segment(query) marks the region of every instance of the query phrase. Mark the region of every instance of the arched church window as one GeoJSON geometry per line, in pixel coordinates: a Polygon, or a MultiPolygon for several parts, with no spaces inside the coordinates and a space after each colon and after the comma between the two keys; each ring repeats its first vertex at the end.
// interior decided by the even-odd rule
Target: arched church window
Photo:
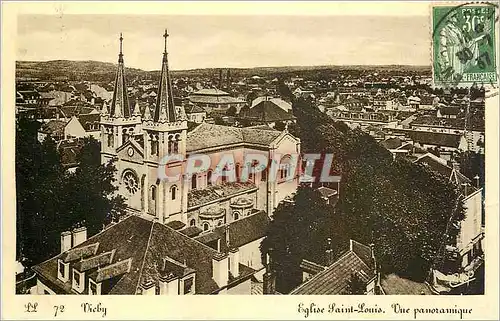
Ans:
{"type": "Polygon", "coordinates": [[[241,172],[240,164],[236,164],[235,171],[236,171],[235,175],[236,173],[236,179],[238,183],[240,180],[240,170],[241,172]]]}
{"type": "Polygon", "coordinates": [[[212,170],[209,170],[207,173],[207,186],[211,186],[212,184],[212,170]]]}
{"type": "Polygon", "coordinates": [[[195,219],[191,219],[190,222],[190,226],[195,226],[196,224],[196,223],[195,219]]]}
{"type": "Polygon", "coordinates": [[[203,225],[203,229],[204,231],[208,231],[209,229],[209,224],[205,222],[203,225]]]}
{"type": "Polygon", "coordinates": [[[219,220],[217,225],[220,226],[222,225],[222,221],[220,220],[219,220]]]}
{"type": "Polygon", "coordinates": [[[123,182],[125,185],[125,187],[129,193],[134,194],[137,192],[138,188],[138,180],[135,174],[131,171],[127,171],[124,175],[123,178],[123,182]]]}
{"type": "Polygon", "coordinates": [[[113,146],[114,144],[114,138],[112,133],[110,133],[107,135],[108,141],[108,147],[115,147],[113,146]]]}
{"type": "Polygon", "coordinates": [[[193,174],[191,180],[191,187],[192,189],[196,189],[197,187],[197,178],[196,174],[193,174]]]}
{"type": "Polygon", "coordinates": [[[170,192],[171,190],[171,199],[173,200],[177,199],[176,198],[177,187],[176,186],[172,186],[170,192]]]}
{"type": "Polygon", "coordinates": [[[154,202],[156,199],[156,186],[153,185],[153,187],[152,185],[150,189],[151,193],[151,198],[154,202]]]}
{"type": "Polygon", "coordinates": [[[239,218],[239,212],[234,212],[234,220],[238,220],[239,218]]]}

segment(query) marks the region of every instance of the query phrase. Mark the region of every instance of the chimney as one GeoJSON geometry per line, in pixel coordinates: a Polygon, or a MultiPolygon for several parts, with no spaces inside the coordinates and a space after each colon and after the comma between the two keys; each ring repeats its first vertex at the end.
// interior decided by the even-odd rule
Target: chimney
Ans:
{"type": "Polygon", "coordinates": [[[212,259],[212,276],[215,281],[220,288],[227,286],[228,282],[228,256],[225,254],[221,253],[217,253],[212,259]]]}
{"type": "Polygon", "coordinates": [[[375,246],[374,243],[370,243],[371,257],[371,259],[373,263],[375,272],[377,272],[377,264],[375,256],[375,249],[374,251],[375,246]]]}
{"type": "Polygon", "coordinates": [[[229,271],[232,275],[235,278],[239,276],[239,249],[237,248],[232,248],[229,252],[229,271]]]}
{"type": "Polygon", "coordinates": [[[266,295],[271,295],[275,294],[276,291],[275,286],[275,276],[273,272],[271,254],[273,250],[271,247],[268,252],[267,257],[266,271],[263,276],[263,294],[266,295]]]}
{"type": "Polygon", "coordinates": [[[141,285],[142,291],[142,295],[156,295],[156,290],[155,286],[154,281],[150,279],[151,280],[143,281],[141,285]]]}
{"type": "Polygon", "coordinates": [[[474,179],[476,182],[476,187],[478,188],[480,187],[480,183],[479,182],[480,178],[479,175],[476,175],[474,178],[474,179]]]}
{"type": "Polygon", "coordinates": [[[87,231],[86,227],[81,227],[77,228],[72,231],[73,237],[73,247],[78,245],[86,241],[87,239],[87,231]]]}
{"type": "Polygon", "coordinates": [[[72,245],[72,236],[71,232],[67,231],[61,233],[61,253],[65,252],[70,249],[71,249],[72,245]]]}
{"type": "Polygon", "coordinates": [[[328,237],[327,240],[326,258],[326,261],[328,266],[332,264],[333,262],[333,256],[332,241],[330,237],[328,237]]]}
{"type": "Polygon", "coordinates": [[[161,295],[178,295],[179,293],[179,279],[176,277],[171,273],[163,277],[162,275],[159,279],[160,296],[161,295]]]}

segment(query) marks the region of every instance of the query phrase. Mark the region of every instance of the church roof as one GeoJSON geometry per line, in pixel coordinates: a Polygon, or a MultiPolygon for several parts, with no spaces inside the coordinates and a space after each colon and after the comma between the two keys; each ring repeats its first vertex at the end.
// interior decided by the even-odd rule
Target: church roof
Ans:
{"type": "Polygon", "coordinates": [[[118,66],[116,76],[114,88],[113,97],[110,108],[109,113],[112,117],[122,117],[127,118],[131,116],[131,112],[128,98],[124,64],[122,49],[122,44],[123,38],[120,33],[120,50],[118,62],[118,66]]]}
{"type": "Polygon", "coordinates": [[[229,96],[229,94],[228,93],[218,89],[214,88],[208,88],[206,89],[202,89],[196,92],[192,93],[192,95],[213,96],[229,96]]]}
{"type": "Polygon", "coordinates": [[[188,133],[187,138],[187,151],[191,152],[209,148],[219,147],[223,146],[239,144],[248,144],[259,145],[267,147],[277,138],[278,138],[282,132],[275,130],[247,127],[248,128],[240,128],[228,126],[203,123],[188,133]]]}
{"type": "Polygon", "coordinates": [[[168,34],[166,29],[164,36],[165,40],[165,46],[162,63],[162,67],[158,89],[155,111],[152,119],[156,122],[175,122],[177,118],[175,108],[173,92],[171,83],[171,79],[169,71],[168,62],[167,44],[167,40],[168,34]]]}
{"type": "MultiPolygon", "coordinates": [[[[58,293],[71,293],[71,282],[62,282],[57,277],[57,263],[60,258],[75,266],[87,271],[90,277],[98,282],[109,280],[109,290],[102,294],[135,294],[140,293],[140,285],[148,281],[158,282],[159,278],[171,273],[176,274],[192,271],[196,272],[195,293],[200,294],[208,294],[218,291],[219,288],[212,276],[212,259],[221,253],[189,237],[155,221],[147,220],[133,215],[91,237],[86,241],[72,249],[35,266],[34,271],[58,293]]],[[[240,276],[245,277],[248,273],[240,276]]],[[[252,273],[251,269],[246,268],[252,273]]]]}

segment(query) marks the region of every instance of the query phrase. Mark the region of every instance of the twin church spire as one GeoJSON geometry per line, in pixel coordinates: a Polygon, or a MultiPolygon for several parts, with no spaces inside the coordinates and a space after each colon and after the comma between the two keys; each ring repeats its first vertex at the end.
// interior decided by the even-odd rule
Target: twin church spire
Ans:
{"type": "MultiPolygon", "coordinates": [[[[154,114],[150,115],[149,106],[145,108],[144,120],[152,120],[155,122],[174,122],[178,120],[176,113],[170,75],[168,65],[167,43],[168,33],[165,29],[164,38],[164,49],[160,79],[157,94],[157,99],[154,108],[154,114]]],[[[118,65],[114,89],[113,97],[109,111],[109,116],[117,118],[128,118],[140,114],[137,102],[132,116],[131,107],[128,98],[123,55],[123,37],[120,32],[120,49],[118,59],[118,65]]]]}
{"type": "Polygon", "coordinates": [[[123,37],[120,32],[120,49],[118,61],[118,65],[115,82],[112,102],[110,107],[109,114],[113,117],[122,117],[127,118],[131,116],[130,106],[127,93],[127,89],[125,77],[125,71],[124,64],[122,47],[123,43],[123,37]]]}

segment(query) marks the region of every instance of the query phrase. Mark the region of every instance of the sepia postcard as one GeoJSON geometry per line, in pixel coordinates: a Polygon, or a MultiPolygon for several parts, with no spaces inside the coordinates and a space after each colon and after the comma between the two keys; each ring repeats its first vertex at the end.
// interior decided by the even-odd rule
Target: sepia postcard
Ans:
{"type": "Polygon", "coordinates": [[[498,148],[499,144],[499,2],[394,2],[15,2],[2,2],[2,319],[92,319],[184,319],[326,319],[499,320],[498,148]]]}

